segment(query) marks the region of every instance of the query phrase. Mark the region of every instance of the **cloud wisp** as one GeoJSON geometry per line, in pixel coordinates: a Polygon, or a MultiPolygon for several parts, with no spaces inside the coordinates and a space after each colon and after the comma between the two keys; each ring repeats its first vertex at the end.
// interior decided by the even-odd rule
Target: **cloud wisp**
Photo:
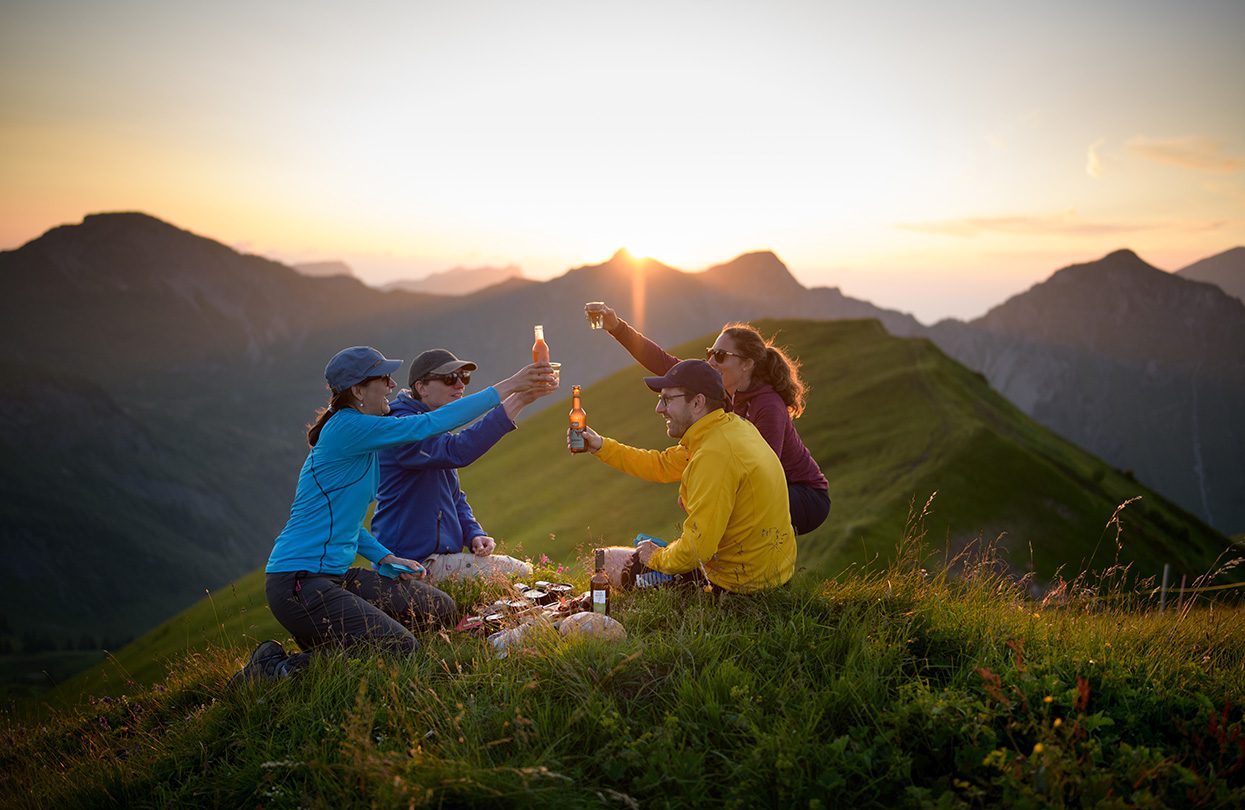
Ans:
{"type": "Polygon", "coordinates": [[[1131,153],[1148,160],[1192,170],[1218,174],[1229,174],[1245,168],[1245,160],[1225,153],[1223,144],[1215,139],[1199,136],[1185,136],[1162,138],[1154,138],[1138,135],[1128,140],[1124,145],[1131,153]]]}
{"type": "Polygon", "coordinates": [[[911,223],[899,223],[897,227],[905,230],[959,237],[974,237],[986,234],[999,234],[1029,236],[1072,236],[1076,237],[1099,236],[1134,232],[1150,226],[1144,223],[1116,223],[1079,220],[1073,210],[1052,214],[982,217],[968,217],[945,220],[911,223]]]}
{"type": "Polygon", "coordinates": [[[1088,146],[1085,171],[1087,175],[1095,179],[1101,178],[1103,171],[1103,165],[1101,157],[1098,151],[1100,147],[1104,145],[1106,141],[1105,139],[1100,139],[1088,146]]]}

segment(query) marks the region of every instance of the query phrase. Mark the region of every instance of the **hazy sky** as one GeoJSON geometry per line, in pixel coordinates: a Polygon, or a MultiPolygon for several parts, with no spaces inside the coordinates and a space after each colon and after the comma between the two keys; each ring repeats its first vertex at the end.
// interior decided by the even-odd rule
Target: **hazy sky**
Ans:
{"type": "Polygon", "coordinates": [[[694,271],[758,248],[775,250],[804,284],[826,285],[921,317],[974,316],[1064,266],[1128,246],[1157,266],[1172,270],[1245,241],[1245,2],[844,3],[830,2],[391,2],[0,2],[0,248],[14,248],[52,227],[98,211],[140,210],[241,249],[290,262],[344,259],[368,282],[416,277],[451,267],[515,263],[536,279],[607,259],[619,246],[694,271]]]}

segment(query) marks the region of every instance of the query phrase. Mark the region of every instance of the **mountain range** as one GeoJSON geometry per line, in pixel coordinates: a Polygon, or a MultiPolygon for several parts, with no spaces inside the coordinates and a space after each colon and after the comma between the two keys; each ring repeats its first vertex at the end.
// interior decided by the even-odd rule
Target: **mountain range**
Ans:
{"type": "Polygon", "coordinates": [[[533,324],[542,322],[564,381],[587,386],[629,365],[630,359],[604,334],[586,330],[582,302],[603,299],[661,344],[671,346],[715,331],[726,321],[768,317],[877,320],[892,336],[929,337],[1027,411],[1067,436],[1082,423],[1122,427],[1106,447],[1157,446],[1158,450],[1120,459],[1094,448],[1095,435],[1076,441],[1147,484],[1160,480],[1153,468],[1178,470],[1166,493],[1186,508],[1233,532],[1242,530],[1229,503],[1245,454],[1234,451],[1240,433],[1227,408],[1238,399],[1241,305],[1208,285],[1137,266],[1130,254],[1055,275],[1094,285],[1121,284],[1120,298],[1132,307],[1107,319],[1105,308],[1081,313],[1102,324],[1082,334],[1071,326],[1043,331],[1043,322],[1076,311],[1058,293],[1085,298],[1087,288],[1060,282],[1024,293],[978,321],[925,327],[908,315],[845,296],[836,288],[804,288],[772,252],[750,253],[695,274],[619,252],[604,263],[579,267],[544,283],[515,277],[463,297],[374,289],[349,276],[310,277],[264,257],[245,255],[142,213],[89,215],[81,224],[58,227],[16,250],[0,253],[0,330],[7,348],[2,388],[0,544],[17,574],[0,594],[0,615],[13,630],[71,637],[134,634],[263,561],[285,517],[305,447],[303,427],[326,398],[323,363],[344,345],[369,344],[407,360],[426,347],[443,346],[478,363],[481,384],[501,378],[528,361],[533,324]],[[1189,422],[1188,399],[1176,392],[1151,421],[1133,411],[1150,408],[1169,387],[1196,391],[1200,469],[1162,455],[1192,452],[1170,425],[1189,422]],[[1149,279],[1152,271],[1169,279],[1130,289],[1132,273],[1149,279]],[[1125,426],[1162,433],[1126,438],[1125,426]],[[1186,485],[1197,469],[1206,477],[1203,488],[1186,485]],[[1042,362],[1024,360],[1022,346],[1032,346],[1042,362]],[[1150,380],[1138,400],[1135,379],[1150,380]],[[1206,329],[1180,330],[1209,319],[1206,329]]]}
{"type": "Polygon", "coordinates": [[[510,280],[524,278],[522,271],[517,265],[509,265],[502,267],[478,267],[474,268],[460,267],[429,275],[421,279],[390,282],[379,287],[385,291],[398,290],[446,295],[467,295],[510,280]]]}
{"type": "Polygon", "coordinates": [[[1179,276],[1192,280],[1214,284],[1233,297],[1245,301],[1245,247],[1237,247],[1194,263],[1177,271],[1179,276]]]}
{"type": "Polygon", "coordinates": [[[1237,534],[1245,530],[1245,303],[1211,284],[1191,281],[1148,265],[1132,252],[1123,249],[1092,263],[1070,266],[970,322],[944,321],[925,331],[950,356],[985,375],[991,385],[1037,421],[1154,487],[1213,525],[1237,534]]]}

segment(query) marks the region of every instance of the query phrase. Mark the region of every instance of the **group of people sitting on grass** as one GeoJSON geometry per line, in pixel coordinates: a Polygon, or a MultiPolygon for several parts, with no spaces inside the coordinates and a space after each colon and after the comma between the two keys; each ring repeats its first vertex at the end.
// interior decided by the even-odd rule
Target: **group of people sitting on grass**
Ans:
{"type": "MultiPolygon", "coordinates": [[[[549,363],[534,363],[475,394],[464,394],[477,365],[440,348],[423,352],[411,363],[408,386],[389,402],[402,361],[387,359],[373,347],[357,346],[336,353],[324,370],[331,398],[308,428],[309,452],[300,472],[289,520],[276,539],[266,567],[266,597],[272,613],[303,651],[289,655],[277,641],[261,642],[234,681],[273,679],[298,673],[317,649],[368,643],[407,655],[419,647],[413,631],[455,622],[455,600],[434,585],[454,576],[531,575],[531,564],[496,552],[496,541],[480,526],[460,486],[457,469],[473,463],[516,426],[515,419],[527,405],[558,390],[558,379],[549,363]],[[377,504],[369,532],[363,522],[373,499],[377,504]],[[374,564],[372,568],[351,567],[359,554],[374,564]]],[[[627,324],[600,301],[585,307],[653,375],[643,381],[658,396],[656,410],[676,446],[643,451],[584,429],[585,449],[609,466],[648,481],[679,483],[679,503],[686,513],[681,535],[664,548],[646,540],[632,549],[612,549],[608,566],[616,586],[652,571],[668,575],[673,585],[691,584],[709,591],[751,593],[785,584],[795,572],[796,538],[823,524],[830,509],[827,480],[795,430],[793,419],[803,413],[805,393],[795,362],[748,324],[727,325],[702,359],[678,360],[627,324]]]]}

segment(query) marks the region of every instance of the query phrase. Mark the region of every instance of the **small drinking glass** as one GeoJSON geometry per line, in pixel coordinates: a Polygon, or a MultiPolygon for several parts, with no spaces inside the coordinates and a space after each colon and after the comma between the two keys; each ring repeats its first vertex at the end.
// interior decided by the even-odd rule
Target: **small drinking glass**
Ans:
{"type": "Polygon", "coordinates": [[[586,306],[586,311],[591,329],[598,330],[603,328],[604,314],[605,305],[604,302],[589,302],[586,306]]]}
{"type": "Polygon", "coordinates": [[[558,362],[551,362],[550,365],[552,369],[554,377],[554,386],[558,385],[560,382],[560,372],[561,364],[558,362]]]}

